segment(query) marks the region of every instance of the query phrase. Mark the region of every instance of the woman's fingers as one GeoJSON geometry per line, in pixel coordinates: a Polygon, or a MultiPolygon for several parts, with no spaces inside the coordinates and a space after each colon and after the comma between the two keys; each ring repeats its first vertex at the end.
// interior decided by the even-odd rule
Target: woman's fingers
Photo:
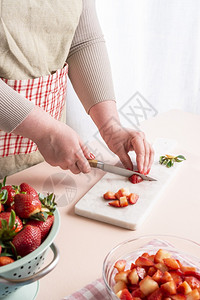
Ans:
{"type": "Polygon", "coordinates": [[[154,151],[152,147],[147,141],[143,132],[138,132],[136,136],[132,139],[132,144],[133,148],[136,153],[136,159],[138,170],[140,173],[145,174],[149,173],[151,167],[154,159],[154,151]]]}
{"type": "Polygon", "coordinates": [[[132,138],[131,142],[134,150],[136,154],[136,159],[138,171],[141,173],[143,172],[144,165],[145,159],[145,154],[146,152],[144,142],[144,134],[141,132],[137,132],[137,134],[132,138]]]}

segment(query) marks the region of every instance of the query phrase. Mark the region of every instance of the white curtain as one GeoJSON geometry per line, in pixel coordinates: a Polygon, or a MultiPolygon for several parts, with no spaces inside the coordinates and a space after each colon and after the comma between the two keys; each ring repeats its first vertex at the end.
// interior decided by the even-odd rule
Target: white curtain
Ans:
{"type": "MultiPolygon", "coordinates": [[[[122,123],[126,126],[134,125],[136,128],[140,121],[154,115],[173,109],[179,109],[200,114],[200,0],[96,0],[97,11],[101,25],[106,41],[112,69],[113,78],[118,106],[122,123]],[[127,119],[126,103],[131,104],[132,100],[132,108],[136,113],[138,117],[134,119],[132,110],[132,125],[127,119]],[[140,106],[146,107],[146,112],[141,110],[140,106]]],[[[75,128],[85,139],[88,139],[88,134],[84,133],[89,123],[95,132],[95,127],[92,127],[91,122],[78,102],[71,99],[68,101],[67,114],[69,120],[76,110],[76,116],[74,121],[69,121],[71,126],[75,128]],[[80,114],[83,121],[82,125],[77,125],[80,118],[80,114]]],[[[74,98],[73,92],[69,92],[69,96],[74,98]]]]}

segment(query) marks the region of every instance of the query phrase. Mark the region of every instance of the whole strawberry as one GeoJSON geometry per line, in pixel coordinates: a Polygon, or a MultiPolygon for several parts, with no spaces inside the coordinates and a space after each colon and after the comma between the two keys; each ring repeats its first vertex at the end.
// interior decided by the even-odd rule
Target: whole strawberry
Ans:
{"type": "Polygon", "coordinates": [[[30,225],[26,225],[23,230],[18,233],[13,239],[12,242],[15,247],[16,251],[19,256],[23,257],[27,255],[39,247],[41,243],[41,232],[39,228],[35,226],[30,225]]]}
{"type": "Polygon", "coordinates": [[[43,241],[46,237],[47,236],[54,221],[54,215],[49,215],[47,219],[46,220],[46,221],[30,220],[27,222],[27,224],[38,227],[40,229],[41,233],[41,240],[43,241]]]}
{"type": "Polygon", "coordinates": [[[21,192],[32,195],[34,197],[38,198],[38,194],[37,192],[33,187],[26,183],[21,183],[20,186],[20,192],[23,193],[21,192]]]}
{"type": "Polygon", "coordinates": [[[34,214],[35,214],[41,211],[41,203],[37,194],[37,197],[32,195],[33,194],[16,194],[14,198],[15,210],[16,213],[19,217],[24,218],[28,218],[34,214]]]}
{"type": "MultiPolygon", "coordinates": [[[[23,227],[23,225],[21,219],[17,216],[15,216],[15,221],[13,223],[14,225],[12,229],[11,227],[11,230],[14,229],[15,225],[17,225],[16,230],[15,228],[15,232],[19,232],[23,227]]],[[[1,220],[5,220],[7,223],[8,224],[9,224],[9,220],[11,215],[11,212],[3,212],[1,213],[0,214],[0,228],[2,228],[2,225],[1,220]]]]}
{"type": "Polygon", "coordinates": [[[1,190],[7,190],[8,193],[7,192],[7,196],[8,194],[7,199],[5,204],[8,206],[10,206],[14,200],[14,197],[16,193],[15,189],[10,185],[6,185],[8,186],[3,186],[1,190]]]}

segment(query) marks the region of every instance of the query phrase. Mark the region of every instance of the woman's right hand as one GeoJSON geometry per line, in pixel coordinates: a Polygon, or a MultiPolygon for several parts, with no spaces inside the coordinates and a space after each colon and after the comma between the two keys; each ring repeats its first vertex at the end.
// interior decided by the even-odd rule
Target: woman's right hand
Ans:
{"type": "Polygon", "coordinates": [[[13,133],[26,137],[30,139],[36,143],[40,152],[48,163],[53,166],[58,166],[65,170],[69,169],[72,173],[77,174],[81,172],[86,173],[90,172],[91,169],[87,159],[91,159],[90,153],[89,149],[85,146],[76,132],[71,128],[67,125],[54,119],[47,113],[43,110],[41,108],[35,107],[32,111],[22,123],[16,127],[13,133]]]}

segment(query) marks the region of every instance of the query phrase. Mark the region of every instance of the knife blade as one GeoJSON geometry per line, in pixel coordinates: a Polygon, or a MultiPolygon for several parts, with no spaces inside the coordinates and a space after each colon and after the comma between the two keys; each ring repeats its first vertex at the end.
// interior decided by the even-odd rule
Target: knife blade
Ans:
{"type": "Polygon", "coordinates": [[[91,160],[89,159],[88,161],[91,167],[98,168],[106,172],[117,174],[122,176],[129,177],[135,174],[136,175],[140,176],[143,180],[153,181],[157,181],[157,180],[149,176],[144,175],[134,171],[128,170],[123,168],[108,164],[105,163],[97,160],[91,160]]]}

